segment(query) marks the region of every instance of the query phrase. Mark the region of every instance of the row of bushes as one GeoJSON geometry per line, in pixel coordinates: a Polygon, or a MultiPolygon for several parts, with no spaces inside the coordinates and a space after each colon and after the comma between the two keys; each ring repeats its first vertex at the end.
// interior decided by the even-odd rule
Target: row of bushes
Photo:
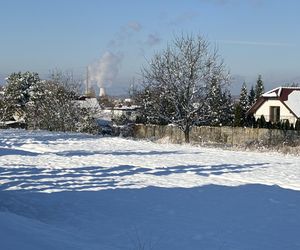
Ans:
{"type": "Polygon", "coordinates": [[[253,127],[260,128],[274,129],[289,130],[293,130],[300,131],[300,119],[297,119],[296,124],[290,123],[288,119],[274,123],[270,122],[267,122],[264,116],[262,115],[261,117],[256,120],[253,127]]]}

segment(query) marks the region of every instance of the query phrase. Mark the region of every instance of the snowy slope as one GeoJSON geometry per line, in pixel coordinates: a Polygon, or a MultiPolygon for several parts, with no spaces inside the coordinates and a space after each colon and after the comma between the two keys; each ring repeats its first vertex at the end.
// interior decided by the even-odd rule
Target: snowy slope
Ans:
{"type": "Polygon", "coordinates": [[[0,235],[1,249],[47,249],[171,249],[300,249],[300,216],[298,212],[300,207],[300,158],[273,153],[269,154],[227,151],[182,145],[159,144],[143,141],[134,141],[118,138],[103,138],[80,134],[62,134],[42,132],[31,132],[19,130],[0,130],[0,235]]]}

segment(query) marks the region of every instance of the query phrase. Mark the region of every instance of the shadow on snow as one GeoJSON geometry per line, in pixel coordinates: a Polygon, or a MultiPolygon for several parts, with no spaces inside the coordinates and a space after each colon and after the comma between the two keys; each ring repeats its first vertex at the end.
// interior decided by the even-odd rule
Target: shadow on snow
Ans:
{"type": "MultiPolygon", "coordinates": [[[[92,250],[101,249],[116,250],[123,249],[127,250],[138,249],[138,245],[142,244],[145,250],[155,249],[174,250],[215,249],[230,250],[234,249],[279,250],[285,249],[298,250],[300,245],[300,196],[299,192],[280,188],[276,186],[250,185],[231,187],[210,185],[201,187],[185,189],[181,188],[156,188],[103,190],[96,192],[60,192],[51,194],[19,191],[0,191],[0,210],[8,215],[15,214],[22,217],[19,227],[15,227],[14,224],[2,221],[0,228],[2,239],[1,246],[5,249],[18,249],[19,245],[24,249],[34,250],[41,249],[88,249],[92,250]],[[29,238],[14,240],[8,240],[15,237],[14,232],[22,231],[23,227],[30,231],[29,238]],[[23,223],[29,219],[33,223],[37,223],[39,230],[35,231],[23,223]],[[51,233],[48,237],[46,232],[51,229],[51,233]],[[13,229],[5,231],[5,226],[13,229]]],[[[19,216],[13,220],[19,220],[19,216]]]]}
{"type": "Polygon", "coordinates": [[[157,176],[164,176],[174,174],[192,173],[203,176],[220,175],[227,173],[234,173],[249,172],[256,168],[264,168],[269,165],[266,163],[255,163],[251,164],[243,164],[239,165],[233,164],[222,164],[209,166],[199,165],[194,166],[190,165],[159,168],[154,169],[128,165],[123,165],[111,167],[91,166],[86,167],[51,169],[53,168],[45,168],[28,165],[17,165],[11,164],[4,167],[0,167],[0,181],[5,182],[0,186],[0,190],[15,188],[27,189],[33,191],[57,190],[66,191],[79,191],[105,187],[114,188],[130,186],[135,184],[134,182],[128,183],[122,183],[123,177],[130,177],[136,174],[141,174],[157,176]]]}

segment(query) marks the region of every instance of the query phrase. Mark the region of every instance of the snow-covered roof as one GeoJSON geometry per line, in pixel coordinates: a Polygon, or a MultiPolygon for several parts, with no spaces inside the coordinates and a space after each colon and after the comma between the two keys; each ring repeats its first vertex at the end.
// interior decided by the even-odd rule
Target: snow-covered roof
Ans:
{"type": "Polygon", "coordinates": [[[276,92],[269,92],[271,91],[265,93],[261,96],[266,97],[277,97],[278,96],[276,92]]]}
{"type": "Polygon", "coordinates": [[[291,92],[288,97],[288,100],[286,101],[285,102],[288,107],[298,116],[296,117],[300,117],[300,88],[299,90],[291,92]]]}
{"type": "Polygon", "coordinates": [[[135,110],[140,108],[140,106],[136,105],[126,106],[128,105],[124,105],[120,107],[115,107],[112,109],[117,110],[135,110]]]}
{"type": "Polygon", "coordinates": [[[94,109],[99,109],[99,110],[101,109],[97,99],[95,98],[87,98],[83,100],[77,100],[76,103],[78,103],[81,108],[94,109]]]}

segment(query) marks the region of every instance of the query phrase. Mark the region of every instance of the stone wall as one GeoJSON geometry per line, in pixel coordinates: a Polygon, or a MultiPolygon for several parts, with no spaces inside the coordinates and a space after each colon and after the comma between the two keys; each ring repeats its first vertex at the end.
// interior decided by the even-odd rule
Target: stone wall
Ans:
{"type": "MultiPolygon", "coordinates": [[[[231,127],[216,127],[202,126],[200,127],[193,127],[190,134],[190,142],[198,144],[209,143],[242,146],[246,146],[255,143],[262,143],[268,145],[275,145],[286,142],[287,144],[300,143],[300,133],[297,131],[287,130],[289,131],[270,129],[251,128],[231,127]]],[[[157,140],[165,138],[171,142],[178,143],[184,142],[184,135],[182,131],[175,126],[168,126],[150,125],[136,124],[133,129],[133,134],[134,138],[157,140]]]]}

